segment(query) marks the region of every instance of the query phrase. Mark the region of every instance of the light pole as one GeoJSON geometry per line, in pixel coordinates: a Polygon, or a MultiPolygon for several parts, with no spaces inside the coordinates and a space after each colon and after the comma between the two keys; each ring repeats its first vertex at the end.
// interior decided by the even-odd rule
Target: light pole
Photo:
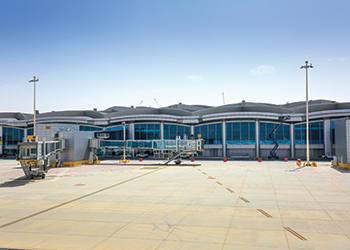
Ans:
{"type": "Polygon", "coordinates": [[[313,68],[312,64],[311,62],[309,66],[308,63],[308,61],[305,61],[305,66],[301,66],[300,69],[306,69],[306,145],[307,157],[306,162],[307,160],[307,166],[309,166],[310,157],[309,152],[309,120],[308,103],[308,68],[313,68]]]}
{"type": "Polygon", "coordinates": [[[37,76],[33,76],[33,80],[28,81],[30,82],[34,82],[34,126],[33,137],[35,143],[37,141],[36,132],[36,82],[40,81],[38,80],[40,79],[35,77],[37,76]]]}
{"type": "Polygon", "coordinates": [[[123,154],[124,158],[123,161],[125,165],[126,163],[126,156],[125,158],[126,151],[125,153],[126,147],[126,135],[125,130],[126,124],[124,121],[122,124],[123,128],[124,140],[124,150],[123,154]]]}

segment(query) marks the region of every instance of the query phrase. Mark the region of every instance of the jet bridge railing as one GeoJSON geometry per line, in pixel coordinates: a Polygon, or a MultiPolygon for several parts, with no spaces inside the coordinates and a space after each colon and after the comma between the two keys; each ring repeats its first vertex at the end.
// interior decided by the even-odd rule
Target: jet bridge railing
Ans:
{"type": "Polygon", "coordinates": [[[141,151],[153,151],[155,158],[169,157],[164,164],[167,164],[171,161],[175,161],[176,164],[180,164],[181,160],[181,154],[196,154],[199,152],[204,150],[204,139],[188,140],[182,140],[178,138],[174,140],[116,140],[112,140],[90,139],[90,148],[94,154],[94,162],[98,161],[97,153],[97,149],[113,149],[111,150],[123,149],[141,151]]]}
{"type": "Polygon", "coordinates": [[[108,140],[94,139],[90,139],[90,148],[94,149],[101,148],[123,149],[122,148],[141,150],[162,150],[183,151],[202,151],[204,147],[202,139],[192,140],[125,140],[127,141],[121,140],[108,140]]]}

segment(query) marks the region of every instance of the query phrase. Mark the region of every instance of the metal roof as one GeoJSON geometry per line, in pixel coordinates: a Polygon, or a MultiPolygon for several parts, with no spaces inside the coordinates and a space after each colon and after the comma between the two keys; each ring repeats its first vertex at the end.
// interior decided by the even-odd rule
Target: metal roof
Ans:
{"type": "MultiPolygon", "coordinates": [[[[169,122],[189,124],[195,124],[217,120],[246,119],[277,120],[282,116],[289,114],[292,118],[289,122],[301,122],[305,120],[305,101],[282,104],[258,103],[241,101],[243,102],[218,106],[176,104],[165,107],[157,108],[140,106],[138,107],[128,107],[114,106],[107,109],[99,111],[91,110],[83,110],[55,111],[37,114],[36,118],[38,123],[73,123],[102,126],[106,126],[118,123],[124,121],[130,121],[143,122],[141,121],[169,122]]],[[[350,102],[343,103],[327,100],[311,100],[309,103],[309,112],[310,120],[314,119],[347,117],[350,116],[350,102]]],[[[15,126],[27,126],[33,124],[33,114],[29,114],[18,112],[2,112],[0,115],[0,125],[15,126]]]]}

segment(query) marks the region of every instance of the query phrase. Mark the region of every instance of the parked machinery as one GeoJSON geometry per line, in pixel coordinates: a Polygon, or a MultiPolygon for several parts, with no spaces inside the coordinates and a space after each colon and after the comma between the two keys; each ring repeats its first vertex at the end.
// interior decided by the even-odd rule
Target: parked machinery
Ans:
{"type": "Polygon", "coordinates": [[[39,177],[44,178],[47,171],[47,169],[50,164],[50,157],[56,155],[56,163],[60,165],[60,153],[65,147],[65,140],[61,140],[54,141],[32,142],[25,142],[17,144],[17,153],[16,160],[20,162],[23,170],[27,178],[32,179],[35,177],[39,177]]]}
{"type": "Polygon", "coordinates": [[[273,129],[273,130],[269,135],[270,139],[271,138],[275,145],[271,151],[270,152],[270,156],[268,156],[269,159],[276,158],[274,159],[279,159],[279,156],[276,155],[276,151],[279,145],[275,138],[274,137],[275,133],[280,126],[287,120],[290,120],[291,118],[291,116],[289,115],[287,115],[278,126],[273,129]]]}

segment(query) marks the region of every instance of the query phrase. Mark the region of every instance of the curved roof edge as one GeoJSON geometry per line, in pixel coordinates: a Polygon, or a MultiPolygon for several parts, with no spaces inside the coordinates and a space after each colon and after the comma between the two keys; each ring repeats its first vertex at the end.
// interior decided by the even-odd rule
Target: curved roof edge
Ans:
{"type": "MultiPolygon", "coordinates": [[[[55,111],[37,114],[37,120],[42,122],[51,120],[56,121],[80,121],[84,123],[107,124],[127,117],[132,117],[136,120],[141,118],[145,119],[147,117],[152,120],[160,118],[170,121],[181,121],[185,123],[188,121],[203,120],[210,119],[225,119],[228,117],[235,119],[234,117],[244,117],[247,115],[250,117],[258,117],[262,115],[266,118],[269,114],[273,117],[279,114],[295,114],[302,118],[305,114],[305,101],[301,101],[283,104],[274,104],[249,102],[241,101],[243,102],[218,106],[195,105],[177,104],[159,108],[149,107],[144,107],[140,106],[135,108],[131,107],[125,107],[113,106],[103,111],[91,110],[83,110],[55,111]]],[[[345,102],[341,103],[333,101],[319,99],[321,100],[311,100],[309,103],[309,113],[319,116],[329,117],[333,117],[337,114],[349,115],[350,111],[350,102],[345,102]]],[[[33,119],[33,114],[29,114],[18,112],[0,112],[0,121],[7,124],[15,122],[20,123],[31,123],[33,119]]]]}

